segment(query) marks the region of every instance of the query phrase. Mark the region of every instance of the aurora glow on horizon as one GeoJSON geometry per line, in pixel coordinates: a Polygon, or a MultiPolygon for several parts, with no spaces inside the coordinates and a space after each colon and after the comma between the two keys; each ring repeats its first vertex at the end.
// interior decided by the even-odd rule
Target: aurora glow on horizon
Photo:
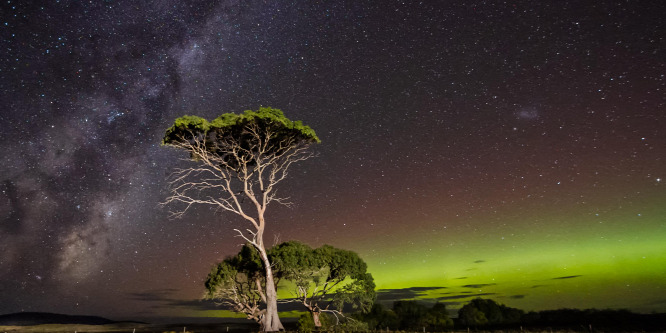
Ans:
{"type": "Polygon", "coordinates": [[[3,154],[0,170],[0,314],[27,311],[98,315],[118,319],[227,315],[208,302],[200,302],[205,277],[213,263],[238,251],[241,241],[231,230],[242,225],[236,217],[199,207],[180,220],[167,220],[167,211],[157,205],[165,198],[165,175],[179,164],[180,152],[158,145],[166,128],[183,113],[212,119],[221,113],[271,106],[312,127],[323,142],[315,147],[318,156],[295,166],[280,191],[289,195],[296,207],[269,206],[267,244],[294,239],[316,246],[327,244],[355,251],[365,259],[379,289],[379,302],[389,303],[397,299],[446,302],[452,311],[477,296],[529,311],[562,308],[625,308],[639,312],[666,312],[666,120],[663,4],[601,1],[585,3],[522,1],[498,4],[480,1],[434,4],[413,1],[383,2],[357,1],[248,3],[235,1],[152,1],[144,3],[106,0],[89,2],[63,1],[40,5],[9,0],[1,4],[0,143],[3,154]]]}

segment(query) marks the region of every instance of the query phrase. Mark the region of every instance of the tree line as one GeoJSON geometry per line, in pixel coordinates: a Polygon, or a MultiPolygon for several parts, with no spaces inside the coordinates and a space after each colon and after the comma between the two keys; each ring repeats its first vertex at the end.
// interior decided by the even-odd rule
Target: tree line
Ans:
{"type": "Polygon", "coordinates": [[[666,319],[666,314],[638,314],[625,309],[606,309],[602,310],[594,309],[562,309],[526,312],[520,309],[509,307],[490,299],[475,298],[464,305],[458,310],[456,319],[451,317],[444,304],[438,302],[429,307],[423,301],[397,301],[393,303],[393,307],[389,309],[378,303],[374,304],[371,310],[364,314],[358,313],[353,317],[367,324],[367,330],[398,330],[435,332],[470,329],[487,331],[492,330],[563,330],[583,332],[603,331],[607,332],[630,331],[658,331],[663,330],[666,319]]]}

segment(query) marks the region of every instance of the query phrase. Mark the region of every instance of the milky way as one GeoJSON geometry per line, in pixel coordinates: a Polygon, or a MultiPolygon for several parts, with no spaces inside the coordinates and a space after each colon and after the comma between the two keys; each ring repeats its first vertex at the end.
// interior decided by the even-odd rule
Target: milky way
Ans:
{"type": "Polygon", "coordinates": [[[236,1],[59,1],[37,4],[32,1],[4,1],[1,5],[0,107],[2,163],[0,167],[0,312],[44,311],[130,317],[201,315],[208,305],[195,302],[203,292],[202,282],[212,264],[239,249],[240,240],[230,231],[243,221],[200,207],[181,220],[170,220],[160,203],[165,197],[165,177],[186,156],[160,145],[161,137],[176,117],[191,113],[211,119],[220,114],[272,106],[314,128],[323,142],[315,148],[318,156],[295,167],[283,190],[296,204],[294,208],[271,207],[267,242],[295,239],[317,246],[326,243],[356,251],[367,261],[385,302],[401,297],[446,301],[453,309],[474,296],[490,297],[527,310],[563,307],[626,307],[640,311],[665,311],[666,265],[666,210],[662,207],[666,194],[666,128],[663,4],[631,1],[553,2],[518,1],[505,3],[478,1],[443,4],[413,1],[248,2],[236,1]]]}

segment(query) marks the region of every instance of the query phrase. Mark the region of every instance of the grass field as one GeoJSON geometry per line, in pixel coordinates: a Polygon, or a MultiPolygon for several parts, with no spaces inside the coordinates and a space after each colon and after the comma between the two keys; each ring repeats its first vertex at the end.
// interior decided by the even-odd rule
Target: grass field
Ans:
{"type": "Polygon", "coordinates": [[[160,333],[163,332],[194,332],[199,333],[222,332],[220,333],[229,332],[235,333],[242,332],[253,332],[255,327],[247,325],[231,323],[232,324],[197,324],[185,325],[163,324],[149,324],[123,323],[121,324],[95,325],[63,324],[49,324],[29,326],[0,326],[0,333],[16,333],[20,332],[33,333],[75,333],[92,332],[96,333],[115,332],[145,333],[152,332],[160,333]]]}
{"type": "MultiPolygon", "coordinates": [[[[0,333],[21,332],[31,333],[35,332],[64,333],[77,333],[92,332],[96,333],[115,332],[146,333],[146,332],[165,333],[177,333],[181,332],[190,333],[210,333],[214,332],[219,333],[230,332],[234,333],[245,332],[257,332],[257,330],[249,325],[237,324],[194,324],[186,326],[178,325],[132,324],[126,324],[92,325],[74,325],[52,324],[28,326],[0,326],[0,333]]],[[[589,330],[582,329],[580,330],[531,330],[517,331],[509,330],[485,331],[465,330],[445,331],[449,333],[558,333],[589,333],[589,330]]],[[[372,331],[373,333],[388,332],[411,333],[422,333],[422,331],[372,331]]],[[[287,331],[283,333],[297,333],[297,331],[287,331]]]]}
{"type": "MultiPolygon", "coordinates": [[[[16,333],[20,332],[31,333],[82,333],[87,332],[94,333],[117,332],[140,333],[177,333],[181,332],[188,333],[225,333],[258,332],[259,326],[251,322],[243,323],[233,323],[177,324],[153,324],[133,322],[120,322],[115,324],[97,325],[69,324],[49,324],[26,326],[0,326],[0,333],[16,333]]],[[[446,330],[447,333],[575,333],[604,333],[619,332],[626,333],[639,332],[643,333],[652,332],[666,333],[662,322],[653,322],[646,325],[631,325],[621,328],[610,325],[602,328],[601,326],[594,327],[586,325],[579,325],[567,326],[573,329],[549,327],[522,329],[524,326],[504,330],[464,329],[446,330]]],[[[295,320],[294,322],[285,322],[286,333],[297,333],[295,320]]],[[[372,333],[387,332],[414,333],[422,333],[422,330],[414,331],[383,330],[379,331],[371,331],[372,333]]]]}

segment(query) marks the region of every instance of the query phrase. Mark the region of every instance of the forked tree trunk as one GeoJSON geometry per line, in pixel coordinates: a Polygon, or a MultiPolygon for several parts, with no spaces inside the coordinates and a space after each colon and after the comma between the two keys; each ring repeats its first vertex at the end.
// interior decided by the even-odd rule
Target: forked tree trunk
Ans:
{"type": "Polygon", "coordinates": [[[272,332],[284,330],[278,315],[277,304],[277,295],[271,267],[265,249],[258,249],[265,268],[266,276],[266,284],[265,288],[266,302],[266,311],[262,319],[262,331],[267,332],[272,332]]]}

